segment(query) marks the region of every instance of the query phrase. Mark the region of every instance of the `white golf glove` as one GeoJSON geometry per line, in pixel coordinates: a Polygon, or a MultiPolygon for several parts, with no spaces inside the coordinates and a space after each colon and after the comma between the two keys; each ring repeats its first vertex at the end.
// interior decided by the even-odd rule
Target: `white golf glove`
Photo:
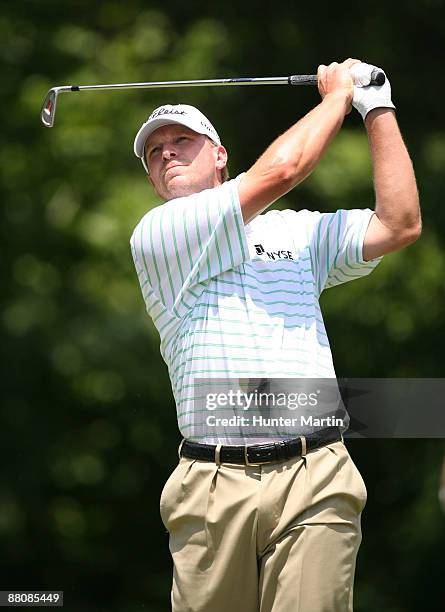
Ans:
{"type": "Polygon", "coordinates": [[[349,69],[354,82],[354,94],[352,104],[360,113],[364,121],[367,114],[372,110],[376,108],[396,108],[391,99],[391,87],[387,76],[385,82],[382,86],[370,86],[371,74],[376,67],[366,63],[356,63],[349,69]]]}

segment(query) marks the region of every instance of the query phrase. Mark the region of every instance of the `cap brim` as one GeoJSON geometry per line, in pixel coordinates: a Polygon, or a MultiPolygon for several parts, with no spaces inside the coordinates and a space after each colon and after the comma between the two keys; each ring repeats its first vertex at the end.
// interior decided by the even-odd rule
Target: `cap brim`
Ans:
{"type": "Polygon", "coordinates": [[[179,121],[175,118],[160,117],[152,120],[148,123],[144,124],[136,135],[134,143],[134,152],[137,157],[142,158],[144,154],[144,149],[147,139],[154,131],[163,126],[170,124],[174,124],[183,125],[198,133],[205,134],[207,133],[204,128],[202,131],[196,129],[196,125],[190,125],[191,122],[185,120],[179,121]]]}

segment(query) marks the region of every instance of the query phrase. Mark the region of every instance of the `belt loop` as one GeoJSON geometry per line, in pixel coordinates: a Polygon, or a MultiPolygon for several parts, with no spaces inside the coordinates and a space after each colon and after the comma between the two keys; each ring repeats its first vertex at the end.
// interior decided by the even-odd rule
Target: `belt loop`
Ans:
{"type": "Polygon", "coordinates": [[[218,466],[221,465],[220,455],[222,444],[217,444],[215,450],[215,462],[218,466]]]}
{"type": "Polygon", "coordinates": [[[303,457],[306,455],[307,451],[306,438],[303,436],[300,437],[301,445],[301,457],[303,457]]]}
{"type": "Polygon", "coordinates": [[[182,440],[178,448],[178,455],[180,461],[181,458],[181,453],[182,447],[185,441],[185,439],[182,439],[182,440]]]}

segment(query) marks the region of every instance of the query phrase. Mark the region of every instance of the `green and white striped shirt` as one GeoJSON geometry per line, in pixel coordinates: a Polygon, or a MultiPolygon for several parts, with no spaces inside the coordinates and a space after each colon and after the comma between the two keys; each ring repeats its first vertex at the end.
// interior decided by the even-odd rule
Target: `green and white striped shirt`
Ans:
{"type": "MultiPolygon", "coordinates": [[[[245,436],[241,427],[236,435],[231,431],[202,434],[203,409],[195,410],[194,395],[200,380],[211,378],[335,378],[332,356],[319,304],[321,290],[370,274],[381,258],[366,262],[362,258],[363,241],[373,210],[339,210],[334,213],[285,210],[273,210],[258,216],[244,227],[238,194],[240,176],[221,185],[190,196],[169,201],[149,211],[136,227],[131,238],[132,253],[147,310],[161,336],[160,350],[168,368],[177,409],[179,429],[185,438],[215,443],[238,444],[265,441],[265,436],[245,436]]],[[[296,433],[273,427],[267,434],[268,441],[294,437],[296,433]]],[[[308,433],[314,429],[304,427],[299,433],[308,433]]]]}

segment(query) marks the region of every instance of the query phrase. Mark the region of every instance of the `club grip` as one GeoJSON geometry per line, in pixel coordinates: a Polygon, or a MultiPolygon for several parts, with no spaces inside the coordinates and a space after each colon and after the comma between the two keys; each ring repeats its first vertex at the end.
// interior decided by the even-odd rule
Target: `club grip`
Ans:
{"type": "MultiPolygon", "coordinates": [[[[317,75],[294,75],[288,77],[288,83],[291,85],[317,85],[318,82],[317,75]]],[[[371,78],[370,85],[378,86],[382,86],[385,82],[386,78],[384,72],[375,67],[371,74],[371,78]]]]}
{"type": "Polygon", "coordinates": [[[317,75],[294,75],[288,77],[288,83],[291,85],[317,85],[318,80],[317,79],[317,75]]]}

